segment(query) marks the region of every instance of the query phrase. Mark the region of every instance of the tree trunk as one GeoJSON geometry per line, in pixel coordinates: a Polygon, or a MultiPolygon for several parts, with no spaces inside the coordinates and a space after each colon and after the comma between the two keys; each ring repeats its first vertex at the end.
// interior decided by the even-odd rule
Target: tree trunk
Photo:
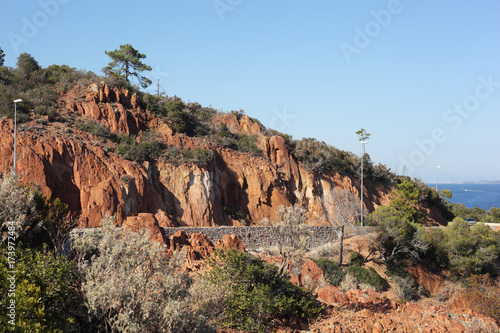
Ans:
{"type": "Polygon", "coordinates": [[[340,237],[339,235],[340,240],[339,257],[339,261],[338,265],[340,266],[342,265],[343,257],[343,249],[344,231],[344,226],[343,224],[340,228],[340,237]]]}

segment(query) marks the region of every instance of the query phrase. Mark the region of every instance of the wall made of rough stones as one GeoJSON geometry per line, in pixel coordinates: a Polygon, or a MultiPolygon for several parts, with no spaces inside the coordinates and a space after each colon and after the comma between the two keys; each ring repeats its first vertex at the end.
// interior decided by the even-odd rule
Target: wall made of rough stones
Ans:
{"type": "MultiPolygon", "coordinates": [[[[271,227],[258,227],[254,226],[250,227],[230,227],[171,227],[163,228],[167,238],[173,235],[181,229],[187,234],[200,233],[205,234],[210,241],[215,242],[222,239],[224,235],[235,235],[240,237],[245,248],[263,248],[276,245],[274,236],[271,227]]],[[[338,237],[335,231],[336,227],[326,226],[308,226],[312,231],[312,236],[308,247],[311,248],[338,241],[338,237]]],[[[368,231],[372,227],[362,227],[357,226],[353,227],[345,227],[345,236],[353,235],[368,231]]],[[[86,232],[97,233],[101,232],[101,228],[87,228],[81,229],[79,228],[72,230],[73,237],[82,237],[86,232]]]]}
{"type": "MultiPolygon", "coordinates": [[[[234,235],[239,236],[243,244],[247,248],[254,248],[267,247],[276,245],[274,240],[275,240],[271,227],[255,227],[257,226],[247,227],[242,226],[236,227],[172,227],[164,228],[166,236],[169,237],[173,235],[180,230],[182,230],[188,234],[197,233],[204,233],[210,241],[215,242],[222,239],[223,235],[234,235]]],[[[312,236],[309,245],[310,248],[320,246],[327,243],[332,243],[338,240],[337,234],[334,229],[337,227],[325,226],[308,226],[312,231],[312,236]]],[[[345,234],[354,234],[357,227],[345,227],[345,234]]]]}

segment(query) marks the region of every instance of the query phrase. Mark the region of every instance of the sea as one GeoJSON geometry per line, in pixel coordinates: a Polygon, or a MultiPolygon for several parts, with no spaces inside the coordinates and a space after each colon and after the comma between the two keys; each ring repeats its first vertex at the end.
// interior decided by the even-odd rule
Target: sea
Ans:
{"type": "MultiPolygon", "coordinates": [[[[462,203],[468,208],[472,208],[476,207],[488,210],[492,207],[500,207],[500,184],[477,184],[459,183],[461,184],[453,183],[438,183],[438,188],[441,192],[442,189],[448,189],[453,193],[453,197],[447,200],[453,203],[462,203]]],[[[435,188],[436,184],[426,183],[430,187],[435,188]]]]}

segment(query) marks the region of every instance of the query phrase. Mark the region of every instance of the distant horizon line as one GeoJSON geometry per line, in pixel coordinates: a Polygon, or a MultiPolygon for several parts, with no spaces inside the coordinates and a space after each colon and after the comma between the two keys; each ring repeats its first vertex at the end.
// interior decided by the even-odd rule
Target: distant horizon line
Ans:
{"type": "MultiPolygon", "coordinates": [[[[438,181],[437,184],[500,184],[500,180],[470,180],[468,181],[438,181]]],[[[436,183],[435,179],[434,181],[424,181],[425,184],[436,184],[436,183]]]]}

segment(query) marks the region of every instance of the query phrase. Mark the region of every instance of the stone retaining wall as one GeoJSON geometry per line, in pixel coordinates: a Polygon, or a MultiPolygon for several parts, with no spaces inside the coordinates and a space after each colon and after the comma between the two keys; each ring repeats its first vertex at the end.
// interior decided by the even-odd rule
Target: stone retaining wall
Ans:
{"type": "MultiPolygon", "coordinates": [[[[180,230],[182,230],[188,234],[197,233],[204,233],[210,241],[215,242],[222,239],[223,236],[232,234],[240,237],[245,248],[263,248],[276,245],[274,239],[271,227],[245,227],[175,227],[163,228],[166,236],[170,237],[180,230]]],[[[312,232],[312,236],[308,247],[311,248],[323,245],[327,243],[332,243],[337,241],[338,237],[335,231],[336,227],[324,226],[308,226],[312,232]]],[[[364,233],[372,231],[373,227],[357,227],[345,227],[345,233],[346,237],[356,234],[364,233]]],[[[86,228],[82,229],[78,228],[71,231],[75,237],[81,237],[85,233],[89,232],[94,233],[98,233],[102,230],[99,228],[86,228]]]]}
{"type": "MultiPolygon", "coordinates": [[[[215,242],[222,239],[223,235],[229,235],[233,234],[240,237],[243,243],[246,248],[252,248],[267,247],[275,245],[271,227],[245,227],[174,227],[164,228],[166,236],[169,237],[181,230],[189,234],[194,233],[204,233],[210,241],[215,242]]],[[[334,242],[338,240],[337,234],[334,229],[337,227],[323,226],[312,226],[308,227],[312,230],[312,236],[308,247],[316,247],[328,243],[334,242]]],[[[345,227],[345,234],[351,234],[355,233],[357,227],[345,227]]]]}

